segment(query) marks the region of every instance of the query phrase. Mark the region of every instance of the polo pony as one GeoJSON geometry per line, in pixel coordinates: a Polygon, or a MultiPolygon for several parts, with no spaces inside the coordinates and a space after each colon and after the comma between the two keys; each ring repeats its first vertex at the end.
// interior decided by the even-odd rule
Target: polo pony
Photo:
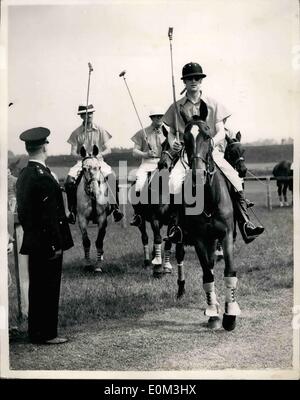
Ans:
{"type": "Polygon", "coordinates": [[[97,157],[99,151],[97,146],[94,145],[92,154],[88,154],[83,146],[80,152],[82,159],[82,173],[77,190],[77,204],[78,222],[82,237],[82,242],[84,250],[84,264],[86,268],[95,272],[102,272],[101,266],[103,258],[103,243],[106,232],[107,222],[107,218],[111,211],[108,194],[108,186],[101,171],[97,157]],[[90,251],[91,243],[88,234],[87,228],[90,221],[92,221],[98,225],[98,231],[97,238],[95,243],[97,251],[97,260],[95,265],[93,265],[90,256],[90,251]]]}
{"type": "MultiPolygon", "coordinates": [[[[225,267],[224,271],[225,291],[225,310],[223,316],[222,324],[225,330],[233,330],[236,325],[236,316],[240,314],[240,309],[236,299],[237,276],[234,268],[233,249],[234,214],[229,185],[221,172],[216,166],[213,160],[212,153],[213,149],[210,130],[206,122],[200,120],[198,116],[189,119],[183,114],[182,116],[186,124],[183,137],[187,163],[191,172],[191,187],[193,191],[202,190],[203,205],[200,212],[187,212],[187,208],[183,203],[183,217],[181,221],[184,235],[183,245],[181,251],[176,251],[176,256],[178,267],[178,293],[183,293],[185,283],[183,262],[184,258],[184,245],[191,245],[195,248],[203,273],[203,288],[206,294],[207,307],[204,314],[209,317],[208,322],[208,327],[217,328],[221,327],[220,306],[216,294],[214,276],[215,252],[217,241],[221,241],[224,254],[225,267]],[[202,178],[197,180],[197,176],[202,178]]],[[[190,190],[188,186],[183,185],[183,190],[190,190]]],[[[197,195],[196,202],[201,198],[197,195]]]]}
{"type": "Polygon", "coordinates": [[[291,168],[291,164],[293,164],[289,161],[283,160],[275,165],[273,169],[273,175],[276,179],[277,185],[277,190],[279,201],[279,205],[280,207],[289,206],[290,204],[288,201],[287,190],[289,189],[292,193],[293,191],[293,171],[291,168]]]}

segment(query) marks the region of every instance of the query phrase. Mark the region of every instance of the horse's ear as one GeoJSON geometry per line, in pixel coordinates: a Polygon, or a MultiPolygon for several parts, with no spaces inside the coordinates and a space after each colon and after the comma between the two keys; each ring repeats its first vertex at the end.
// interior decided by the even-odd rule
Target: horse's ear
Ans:
{"type": "Polygon", "coordinates": [[[227,142],[227,144],[229,144],[233,143],[233,140],[226,134],[225,133],[225,138],[227,142]]]}
{"type": "Polygon", "coordinates": [[[241,142],[241,136],[242,136],[240,131],[239,130],[236,134],[236,137],[237,141],[241,142]]]}
{"type": "Polygon", "coordinates": [[[93,156],[97,157],[96,156],[98,155],[99,151],[98,147],[95,145],[93,145],[93,154],[92,152],[93,156]]]}
{"type": "Polygon", "coordinates": [[[86,150],[84,146],[82,146],[80,150],[80,154],[82,158],[85,158],[87,153],[86,154],[86,150]]]}

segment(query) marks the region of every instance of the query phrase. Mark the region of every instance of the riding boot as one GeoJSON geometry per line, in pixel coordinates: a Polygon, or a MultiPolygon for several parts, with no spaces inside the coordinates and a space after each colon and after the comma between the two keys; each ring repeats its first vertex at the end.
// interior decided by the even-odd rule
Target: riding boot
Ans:
{"type": "Polygon", "coordinates": [[[113,211],[112,211],[114,219],[115,222],[119,222],[123,217],[124,216],[122,212],[120,211],[119,206],[118,204],[112,204],[111,207],[113,211]]]}
{"type": "Polygon", "coordinates": [[[179,222],[180,216],[180,210],[181,204],[175,204],[175,198],[174,194],[170,194],[170,203],[169,208],[170,222],[168,228],[168,236],[164,239],[165,241],[169,240],[173,243],[182,243],[183,239],[183,234],[182,229],[179,222]]]}
{"type": "MultiPolygon", "coordinates": [[[[135,213],[133,216],[132,220],[130,221],[130,225],[140,227],[142,223],[141,210],[141,202],[139,202],[133,206],[135,213]]],[[[138,197],[140,196],[140,192],[138,190],[136,193],[136,197],[138,197]]]]}
{"type": "Polygon", "coordinates": [[[260,225],[256,226],[251,222],[247,213],[247,203],[243,191],[235,192],[233,196],[233,203],[238,224],[241,234],[245,243],[249,243],[259,236],[264,231],[264,227],[260,225]]]}
{"type": "Polygon", "coordinates": [[[74,178],[69,175],[68,174],[65,184],[65,189],[67,197],[67,201],[68,205],[69,215],[67,218],[69,223],[71,224],[75,224],[76,220],[76,216],[77,212],[76,208],[77,202],[76,195],[77,191],[76,182],[75,178],[74,178]]]}
{"type": "Polygon", "coordinates": [[[108,184],[111,188],[114,187],[116,188],[115,195],[115,203],[113,204],[111,204],[111,208],[114,219],[115,222],[119,222],[123,217],[124,216],[122,212],[120,211],[119,206],[118,187],[115,175],[116,174],[112,173],[107,176],[108,184]]]}

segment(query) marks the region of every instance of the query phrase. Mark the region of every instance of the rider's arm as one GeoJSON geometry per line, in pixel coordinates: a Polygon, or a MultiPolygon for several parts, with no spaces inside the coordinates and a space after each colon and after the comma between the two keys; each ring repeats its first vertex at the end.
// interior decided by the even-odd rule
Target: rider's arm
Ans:
{"type": "Polygon", "coordinates": [[[137,144],[135,144],[133,150],[133,152],[132,153],[135,158],[148,158],[148,152],[146,152],[142,151],[140,146],[137,144]]]}
{"type": "Polygon", "coordinates": [[[109,144],[107,143],[106,142],[103,146],[104,150],[101,152],[101,156],[103,157],[111,153],[111,148],[109,144]]]}
{"type": "Polygon", "coordinates": [[[182,147],[181,143],[177,141],[175,133],[175,130],[171,127],[170,126],[170,130],[168,134],[168,140],[170,147],[172,151],[176,151],[176,152],[180,151],[182,147]]]}
{"type": "Polygon", "coordinates": [[[78,155],[77,152],[77,144],[72,144],[71,147],[71,154],[72,156],[76,156],[78,155]]]}
{"type": "Polygon", "coordinates": [[[219,143],[223,143],[223,142],[225,139],[225,135],[224,122],[222,121],[218,122],[217,122],[215,126],[216,128],[216,134],[213,138],[214,147],[218,145],[219,143]]]}

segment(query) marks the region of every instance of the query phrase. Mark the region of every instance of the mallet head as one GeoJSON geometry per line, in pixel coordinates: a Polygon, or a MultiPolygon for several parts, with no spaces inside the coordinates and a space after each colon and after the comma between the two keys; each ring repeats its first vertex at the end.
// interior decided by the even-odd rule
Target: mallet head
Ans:
{"type": "Polygon", "coordinates": [[[119,75],[119,77],[123,77],[126,73],[125,69],[124,71],[122,71],[119,75]]]}
{"type": "Polygon", "coordinates": [[[92,72],[93,70],[93,68],[90,62],[88,63],[89,71],[92,72]]]}
{"type": "Polygon", "coordinates": [[[170,40],[172,40],[173,32],[173,27],[169,27],[168,34],[170,40]]]}

